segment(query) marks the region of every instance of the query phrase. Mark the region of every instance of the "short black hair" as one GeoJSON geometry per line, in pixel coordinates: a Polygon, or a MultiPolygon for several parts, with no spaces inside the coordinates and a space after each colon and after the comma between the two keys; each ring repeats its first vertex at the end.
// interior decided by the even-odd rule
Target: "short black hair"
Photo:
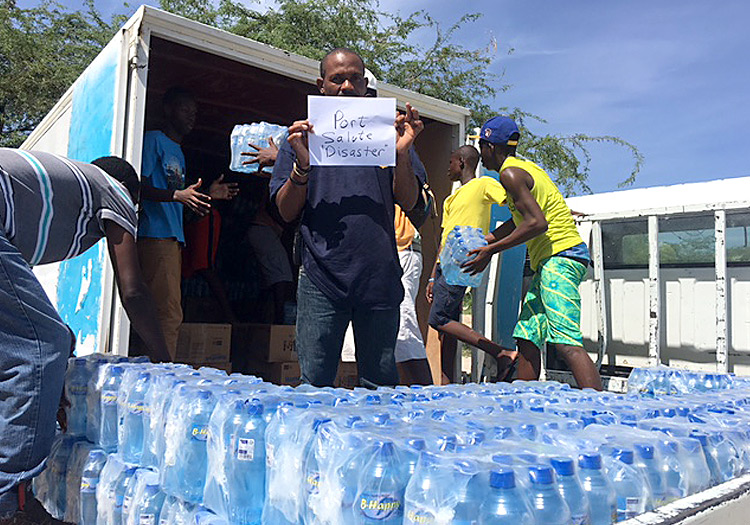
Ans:
{"type": "Polygon", "coordinates": [[[479,153],[475,147],[468,145],[463,145],[456,150],[456,155],[467,163],[471,170],[475,170],[479,162],[480,157],[479,153]]]}
{"type": "Polygon", "coordinates": [[[140,188],[140,182],[136,172],[132,165],[121,158],[114,156],[109,156],[96,159],[91,164],[95,165],[104,171],[113,178],[123,184],[128,191],[132,199],[134,204],[138,203],[140,188]]]}
{"type": "Polygon", "coordinates": [[[166,91],[162,98],[162,102],[163,106],[171,106],[183,100],[189,100],[194,101],[195,97],[193,93],[189,90],[181,86],[173,86],[166,91]]]}
{"type": "Polygon", "coordinates": [[[343,54],[348,54],[356,56],[359,60],[362,66],[362,74],[365,75],[365,68],[364,61],[360,55],[356,52],[348,48],[343,47],[339,47],[330,51],[321,59],[319,67],[320,73],[320,78],[325,78],[325,64],[330,57],[336,54],[342,53],[343,54]]]}

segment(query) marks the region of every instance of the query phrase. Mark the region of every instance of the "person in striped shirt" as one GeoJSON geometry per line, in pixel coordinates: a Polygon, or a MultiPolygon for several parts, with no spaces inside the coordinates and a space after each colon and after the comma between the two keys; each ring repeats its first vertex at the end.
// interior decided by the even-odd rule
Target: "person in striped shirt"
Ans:
{"type": "Polygon", "coordinates": [[[122,159],[107,156],[88,164],[74,161],[54,154],[0,148],[0,400],[0,525],[35,522],[17,507],[26,496],[21,487],[42,470],[54,435],[56,413],[63,386],[63,378],[71,346],[71,334],[33,273],[31,267],[72,258],[86,251],[102,238],[106,238],[121,300],[135,330],[146,343],[151,359],[165,362],[169,357],[163,334],[157,320],[152,298],[142,278],[135,242],[137,223],[136,209],[140,184],[133,167],[122,159]]]}

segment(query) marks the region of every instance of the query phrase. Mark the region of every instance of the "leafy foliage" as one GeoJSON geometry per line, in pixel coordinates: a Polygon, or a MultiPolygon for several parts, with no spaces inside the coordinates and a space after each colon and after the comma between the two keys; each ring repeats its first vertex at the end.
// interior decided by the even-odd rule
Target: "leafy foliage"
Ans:
{"type": "Polygon", "coordinates": [[[19,9],[12,0],[5,0],[0,6],[0,146],[10,147],[19,145],[115,33],[122,21],[118,18],[108,22],[103,21],[90,0],[85,11],[71,13],[63,11],[60,5],[47,1],[37,7],[29,9],[19,9]]]}
{"type": "MultiPolygon", "coordinates": [[[[490,101],[510,88],[501,76],[491,72],[490,67],[498,52],[498,45],[491,39],[483,49],[469,49],[458,41],[458,33],[480,18],[481,14],[467,13],[447,27],[442,27],[426,10],[415,11],[406,16],[382,10],[377,0],[278,0],[274,8],[266,11],[256,10],[237,0],[160,0],[161,9],[317,60],[333,47],[348,47],[360,53],[368,67],[379,79],[398,86],[467,107],[471,110],[471,124],[476,127],[493,114],[513,115],[522,127],[521,154],[545,167],[566,195],[591,191],[588,185],[590,157],[588,146],[594,143],[610,143],[624,147],[632,153],[634,164],[631,173],[620,185],[632,183],[644,160],[635,146],[618,137],[577,134],[565,136],[535,134],[531,128],[542,119],[516,108],[492,108],[490,101]]],[[[115,32],[122,20],[121,16],[105,23],[91,0],[87,0],[85,11],[69,13],[47,0],[35,9],[17,9],[12,0],[0,0],[0,44],[0,145],[18,145],[115,32]]]]}

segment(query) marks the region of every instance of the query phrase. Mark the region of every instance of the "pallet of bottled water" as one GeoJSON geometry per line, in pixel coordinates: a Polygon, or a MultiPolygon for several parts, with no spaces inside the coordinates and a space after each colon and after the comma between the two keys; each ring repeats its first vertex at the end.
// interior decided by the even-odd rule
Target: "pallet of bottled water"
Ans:
{"type": "Polygon", "coordinates": [[[673,368],[662,366],[644,368],[634,368],[628,378],[628,392],[642,394],[648,396],[656,396],[699,393],[730,389],[734,386],[742,385],[750,387],[750,380],[735,377],[729,374],[712,373],[673,368]]]}
{"type": "Polygon", "coordinates": [[[57,437],[45,471],[34,482],[36,495],[56,518],[85,525],[314,524],[498,524],[529,525],[608,524],[626,519],[750,472],[750,388],[745,381],[729,379],[721,387],[668,395],[631,393],[626,395],[575,390],[562,383],[538,382],[383,388],[376,390],[275,386],[257,378],[205,368],[198,370],[175,364],[158,365],[95,355],[71,360],[66,377],[67,432],[57,437]]]}
{"type": "Polygon", "coordinates": [[[456,225],[447,235],[445,244],[440,254],[441,271],[448,284],[462,286],[477,287],[481,285],[485,271],[472,275],[462,270],[463,264],[473,259],[475,255],[470,255],[471,251],[487,245],[482,229],[469,226],[462,226],[456,225]]]}
{"type": "MultiPolygon", "coordinates": [[[[263,122],[255,122],[257,123],[236,125],[233,129],[230,135],[230,145],[231,157],[229,169],[236,172],[247,173],[256,173],[260,171],[257,163],[245,164],[248,161],[254,158],[250,156],[243,156],[242,152],[256,152],[257,150],[249,145],[252,144],[262,148],[269,148],[269,138],[271,138],[277,147],[281,147],[283,139],[284,141],[288,133],[288,128],[280,125],[263,122]]],[[[271,168],[265,167],[263,171],[272,172],[271,168]]]]}

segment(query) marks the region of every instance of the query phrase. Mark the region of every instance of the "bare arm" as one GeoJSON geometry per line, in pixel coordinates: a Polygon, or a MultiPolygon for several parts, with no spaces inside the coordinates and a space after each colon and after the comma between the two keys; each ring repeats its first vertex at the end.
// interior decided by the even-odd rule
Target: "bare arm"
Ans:
{"type": "MultiPolygon", "coordinates": [[[[293,170],[289,178],[276,193],[276,204],[283,221],[292,222],[300,216],[306,200],[308,176],[300,177],[293,170]]],[[[307,134],[313,130],[312,126],[308,120],[294,122],[289,129],[288,141],[296,153],[296,164],[302,171],[310,169],[310,163],[307,134]]]]}
{"type": "Polygon", "coordinates": [[[497,228],[489,234],[485,236],[485,240],[490,244],[492,244],[497,241],[508,236],[515,230],[515,225],[512,219],[503,223],[497,228]]]}
{"type": "Polygon", "coordinates": [[[393,186],[394,197],[404,211],[411,211],[416,204],[419,190],[417,179],[412,166],[409,152],[416,138],[424,128],[424,123],[420,120],[418,111],[406,103],[406,113],[398,116],[394,124],[397,130],[396,159],[396,165],[393,186]]]}
{"type": "Polygon", "coordinates": [[[201,178],[194,184],[182,190],[172,190],[156,188],[150,185],[147,178],[144,178],[141,187],[141,197],[145,200],[160,202],[179,202],[187,206],[196,213],[202,216],[208,213],[210,209],[210,196],[200,192],[198,189],[202,184],[201,178]]]}
{"type": "Polygon", "coordinates": [[[475,274],[484,270],[489,263],[492,255],[524,243],[546,232],[548,225],[547,221],[541,209],[531,193],[530,189],[533,184],[533,178],[523,169],[513,167],[504,169],[500,174],[500,182],[515,202],[516,208],[522,217],[522,222],[511,230],[505,223],[491,234],[494,238],[496,231],[500,237],[492,243],[471,252],[476,257],[462,265],[465,271],[475,274]],[[507,235],[500,235],[506,231],[507,235]]]}
{"type": "Polygon", "coordinates": [[[121,300],[134,329],[145,343],[150,357],[154,362],[166,362],[171,361],[161,328],[158,322],[153,299],[142,277],[134,237],[119,225],[107,219],[105,223],[105,232],[110,256],[114,269],[121,300]]]}

